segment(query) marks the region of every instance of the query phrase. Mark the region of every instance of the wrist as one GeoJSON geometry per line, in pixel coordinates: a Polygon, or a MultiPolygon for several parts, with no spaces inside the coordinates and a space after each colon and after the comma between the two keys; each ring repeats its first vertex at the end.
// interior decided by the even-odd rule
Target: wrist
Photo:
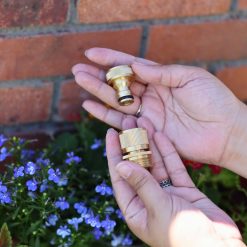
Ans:
{"type": "Polygon", "coordinates": [[[247,152],[246,148],[247,140],[247,107],[241,101],[240,103],[240,107],[236,120],[230,133],[224,150],[220,164],[221,166],[226,168],[246,178],[247,178],[247,152]]]}

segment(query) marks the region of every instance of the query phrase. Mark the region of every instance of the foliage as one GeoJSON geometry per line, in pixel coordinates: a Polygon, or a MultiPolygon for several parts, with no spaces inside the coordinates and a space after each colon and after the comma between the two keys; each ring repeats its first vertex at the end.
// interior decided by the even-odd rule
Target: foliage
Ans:
{"type": "MultiPolygon", "coordinates": [[[[135,242],[125,223],[122,215],[116,204],[110,183],[105,155],[104,135],[106,130],[106,126],[95,127],[93,122],[85,120],[82,124],[78,124],[76,133],[62,133],[43,150],[33,150],[29,147],[32,143],[16,137],[7,138],[0,134],[0,160],[5,163],[5,171],[0,174],[0,226],[6,222],[12,234],[15,245],[42,246],[96,246],[107,246],[107,244],[114,246],[128,246],[135,242]]],[[[2,229],[7,229],[5,224],[2,229]]]]}
{"type": "MultiPolygon", "coordinates": [[[[118,208],[114,199],[109,177],[105,155],[105,148],[104,139],[107,126],[86,117],[83,122],[77,124],[76,130],[72,133],[63,133],[57,136],[44,150],[31,150],[32,141],[27,141],[14,137],[10,138],[0,135],[0,161],[6,164],[5,172],[0,173],[0,216],[0,226],[3,225],[1,233],[0,241],[6,240],[8,244],[0,246],[12,246],[8,228],[12,234],[14,242],[13,246],[22,246],[26,245],[38,247],[53,246],[98,246],[125,246],[139,243],[137,239],[130,233],[118,208]]],[[[246,181],[235,174],[215,166],[201,164],[185,160],[185,165],[197,186],[210,198],[231,216],[237,223],[247,243],[247,190],[246,181]]]]}

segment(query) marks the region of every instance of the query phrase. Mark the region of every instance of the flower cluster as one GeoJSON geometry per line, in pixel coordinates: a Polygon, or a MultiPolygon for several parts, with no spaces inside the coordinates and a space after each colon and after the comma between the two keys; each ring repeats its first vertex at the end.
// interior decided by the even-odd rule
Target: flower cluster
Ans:
{"type": "MultiPolygon", "coordinates": [[[[86,244],[93,245],[93,241],[104,241],[109,243],[113,246],[132,246],[133,240],[123,222],[124,220],[115,202],[112,189],[109,185],[109,178],[105,176],[89,173],[88,167],[85,166],[84,161],[77,151],[66,150],[65,155],[52,154],[54,148],[42,150],[33,150],[28,148],[28,144],[25,140],[17,138],[7,138],[3,135],[0,135],[0,161],[5,161],[7,157],[12,156],[11,163],[7,165],[4,173],[0,174],[0,215],[6,215],[6,218],[0,220],[0,224],[6,221],[15,239],[21,243],[33,246],[37,238],[42,242],[42,246],[81,246],[81,243],[86,244]]],[[[93,144],[88,149],[93,152],[103,146],[103,141],[99,139],[95,139],[93,144]]],[[[98,160],[102,159],[106,162],[102,153],[96,152],[101,156],[98,160]]]]}

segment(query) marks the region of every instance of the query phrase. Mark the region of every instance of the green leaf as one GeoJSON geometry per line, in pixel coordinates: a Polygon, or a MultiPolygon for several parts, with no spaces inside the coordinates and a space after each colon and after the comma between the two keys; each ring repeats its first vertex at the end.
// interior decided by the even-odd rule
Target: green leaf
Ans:
{"type": "Polygon", "coordinates": [[[11,236],[10,231],[9,231],[6,223],[5,222],[2,226],[0,233],[0,246],[3,247],[12,247],[12,240],[11,236]]]}

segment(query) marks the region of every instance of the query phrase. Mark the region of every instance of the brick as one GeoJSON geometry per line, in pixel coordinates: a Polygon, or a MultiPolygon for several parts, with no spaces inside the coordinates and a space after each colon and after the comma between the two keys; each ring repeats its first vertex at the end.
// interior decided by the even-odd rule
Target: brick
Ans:
{"type": "Polygon", "coordinates": [[[247,65],[243,66],[233,67],[228,67],[217,71],[216,76],[225,83],[226,86],[229,87],[238,98],[243,101],[247,101],[247,65]]]}
{"type": "Polygon", "coordinates": [[[163,63],[185,62],[198,61],[226,60],[247,58],[247,21],[235,20],[228,20],[230,21],[209,22],[197,24],[160,25],[151,27],[146,57],[153,60],[163,63]]]}
{"type": "Polygon", "coordinates": [[[76,84],[74,80],[67,80],[61,85],[60,96],[58,106],[58,112],[60,117],[64,120],[71,121],[75,121],[80,118],[80,115],[82,111],[82,102],[86,99],[88,99],[92,97],[89,93],[76,84]]]}
{"type": "Polygon", "coordinates": [[[241,10],[247,10],[247,0],[238,0],[238,9],[241,10]]]}
{"type": "Polygon", "coordinates": [[[0,27],[4,28],[9,27],[16,27],[33,26],[37,25],[42,26],[46,25],[64,23],[67,18],[67,13],[69,6],[69,0],[45,0],[41,1],[33,0],[2,0],[0,3],[0,27]]]}
{"type": "Polygon", "coordinates": [[[71,67],[78,62],[89,62],[83,55],[85,49],[96,46],[106,47],[124,51],[132,54],[137,55],[139,51],[141,32],[141,28],[132,28],[132,29],[109,31],[78,33],[65,33],[58,35],[41,35],[30,37],[6,38],[0,39],[0,48],[1,52],[0,57],[0,80],[6,80],[32,78],[48,76],[63,75],[71,74],[71,67]]]}
{"type": "Polygon", "coordinates": [[[107,22],[126,21],[148,19],[154,19],[178,17],[189,16],[212,15],[223,13],[228,11],[230,7],[230,0],[159,0],[143,0],[139,1],[133,0],[80,0],[77,5],[77,9],[80,22],[85,23],[102,23],[107,22]]]}
{"type": "Polygon", "coordinates": [[[20,86],[16,87],[0,88],[0,113],[1,111],[0,118],[0,124],[9,124],[28,123],[40,121],[45,121],[49,118],[52,99],[52,95],[53,89],[52,83],[45,83],[42,85],[37,87],[31,86],[20,86]]]}

